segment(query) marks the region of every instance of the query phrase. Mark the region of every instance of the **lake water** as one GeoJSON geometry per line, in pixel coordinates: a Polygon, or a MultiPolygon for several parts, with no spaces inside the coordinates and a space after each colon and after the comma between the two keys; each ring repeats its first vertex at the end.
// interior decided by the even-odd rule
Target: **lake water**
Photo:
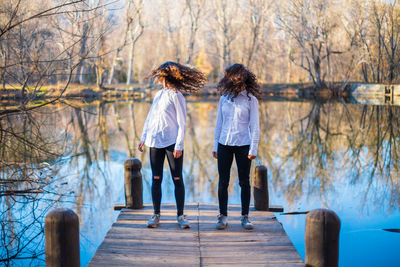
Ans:
{"type": "MultiPolygon", "coordinates": [[[[400,152],[400,108],[392,106],[370,106],[347,104],[343,102],[321,103],[317,102],[264,100],[260,102],[261,136],[258,157],[253,163],[252,167],[263,163],[268,169],[270,204],[283,206],[286,212],[306,211],[317,208],[327,208],[335,211],[341,220],[340,245],[340,266],[400,266],[400,234],[382,229],[400,229],[400,172],[399,168],[400,152]]],[[[0,120],[1,131],[0,199],[1,225],[0,264],[15,266],[44,266],[44,217],[52,208],[63,207],[74,209],[80,219],[80,245],[82,266],[86,266],[119,214],[112,206],[124,202],[123,175],[123,162],[130,157],[139,158],[143,164],[144,203],[151,203],[151,173],[148,157],[148,149],[142,154],[136,148],[150,103],[145,101],[79,103],[66,101],[62,104],[42,108],[28,114],[10,116],[0,120]],[[21,190],[40,190],[34,194],[24,194],[21,190]]],[[[217,203],[217,188],[218,180],[216,162],[211,155],[217,104],[217,99],[202,99],[188,98],[187,108],[188,112],[184,162],[184,179],[186,187],[186,202],[217,203]]],[[[305,229],[305,215],[283,215],[275,213],[303,260],[305,255],[304,235],[305,229]]],[[[163,203],[174,203],[172,180],[166,164],[163,185],[163,203]]],[[[229,203],[240,204],[240,191],[234,166],[229,191],[229,203]]]]}

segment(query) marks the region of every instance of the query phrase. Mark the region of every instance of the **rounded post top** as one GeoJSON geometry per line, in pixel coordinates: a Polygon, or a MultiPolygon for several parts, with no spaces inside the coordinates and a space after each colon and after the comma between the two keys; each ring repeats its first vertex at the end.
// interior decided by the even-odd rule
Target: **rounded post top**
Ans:
{"type": "Polygon", "coordinates": [[[45,221],[55,221],[53,220],[62,221],[79,221],[78,215],[73,211],[71,209],[61,208],[56,208],[49,212],[46,216],[45,221]]]}
{"type": "Polygon", "coordinates": [[[141,169],[142,165],[140,160],[136,158],[130,158],[132,159],[127,159],[124,163],[124,168],[127,169],[131,169],[137,171],[139,171],[141,169]]]}
{"type": "Polygon", "coordinates": [[[327,209],[315,209],[311,211],[306,215],[307,220],[318,221],[324,221],[327,223],[331,222],[340,224],[340,220],[336,213],[334,211],[327,209]]]}
{"type": "Polygon", "coordinates": [[[255,167],[255,171],[258,172],[266,172],[267,171],[267,167],[263,165],[259,165],[255,167]]]}

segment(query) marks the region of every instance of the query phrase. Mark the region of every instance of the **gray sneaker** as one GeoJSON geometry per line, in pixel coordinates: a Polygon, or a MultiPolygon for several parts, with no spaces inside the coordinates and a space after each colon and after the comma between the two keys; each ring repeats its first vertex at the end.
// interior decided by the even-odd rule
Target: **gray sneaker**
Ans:
{"type": "Polygon", "coordinates": [[[242,216],[241,217],[241,224],[244,229],[248,230],[252,230],[254,227],[254,226],[250,221],[248,217],[248,215],[244,215],[242,216]]]}
{"type": "Polygon", "coordinates": [[[216,229],[221,230],[226,229],[227,225],[228,225],[227,216],[226,216],[222,214],[219,214],[217,218],[216,229]]]}
{"type": "Polygon", "coordinates": [[[155,214],[148,220],[147,227],[150,228],[157,228],[159,226],[160,222],[160,214],[155,214]]]}
{"type": "Polygon", "coordinates": [[[181,215],[177,217],[177,221],[181,228],[184,229],[190,228],[190,224],[186,217],[186,215],[181,215]]]}

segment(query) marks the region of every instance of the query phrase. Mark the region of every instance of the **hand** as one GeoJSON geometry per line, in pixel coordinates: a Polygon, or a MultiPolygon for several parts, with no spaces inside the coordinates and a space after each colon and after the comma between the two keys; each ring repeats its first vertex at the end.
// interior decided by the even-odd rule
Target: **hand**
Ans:
{"type": "Polygon", "coordinates": [[[144,152],[143,151],[144,142],[142,141],[140,141],[138,145],[138,149],[140,152],[144,152]]]}
{"type": "Polygon", "coordinates": [[[248,155],[248,158],[251,160],[255,159],[257,157],[254,155],[248,155]]]}
{"type": "Polygon", "coordinates": [[[173,155],[175,159],[176,157],[176,159],[181,157],[182,155],[182,151],[180,150],[174,150],[173,155]]]}
{"type": "Polygon", "coordinates": [[[213,157],[216,159],[217,159],[218,154],[216,153],[218,152],[212,152],[213,157]]]}

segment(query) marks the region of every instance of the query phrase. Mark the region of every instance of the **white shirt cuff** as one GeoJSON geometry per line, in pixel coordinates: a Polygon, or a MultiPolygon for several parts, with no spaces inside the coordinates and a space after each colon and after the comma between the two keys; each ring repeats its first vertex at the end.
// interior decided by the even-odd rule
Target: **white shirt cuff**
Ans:
{"type": "Polygon", "coordinates": [[[218,148],[218,142],[215,141],[213,145],[213,149],[212,152],[217,152],[218,148]]]}
{"type": "Polygon", "coordinates": [[[183,151],[183,145],[180,144],[176,144],[174,150],[179,151],[183,151]]]}
{"type": "Polygon", "coordinates": [[[257,156],[257,148],[251,147],[249,151],[249,155],[252,155],[257,156]]]}

